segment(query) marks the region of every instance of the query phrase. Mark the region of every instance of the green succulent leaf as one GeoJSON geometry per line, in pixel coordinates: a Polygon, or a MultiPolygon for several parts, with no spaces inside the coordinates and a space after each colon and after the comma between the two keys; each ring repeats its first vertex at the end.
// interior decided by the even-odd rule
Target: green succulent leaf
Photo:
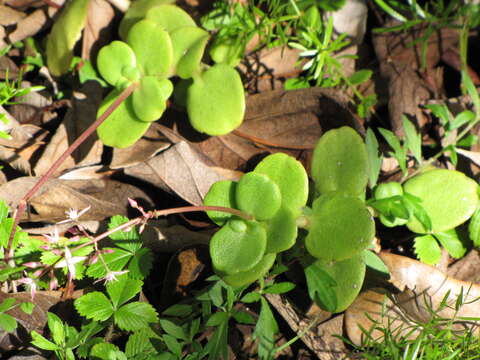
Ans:
{"type": "Polygon", "coordinates": [[[272,218],[280,208],[282,200],[281,194],[279,186],[275,183],[266,175],[251,172],[242,176],[236,187],[235,195],[235,199],[239,209],[252,215],[258,220],[267,220],[272,218]]]}
{"type": "Polygon", "coordinates": [[[333,312],[342,312],[355,300],[361,289],[364,280],[366,267],[363,257],[363,253],[341,261],[335,261],[317,260],[313,265],[323,270],[335,280],[336,284],[332,289],[335,293],[337,299],[337,303],[333,312]]]}
{"type": "Polygon", "coordinates": [[[475,212],[471,218],[470,221],[468,229],[470,238],[473,242],[473,246],[478,248],[480,245],[480,207],[477,207],[476,211],[475,212]]]}
{"type": "MultiPolygon", "coordinates": [[[[204,205],[209,206],[221,206],[231,208],[237,208],[235,199],[235,195],[236,187],[237,183],[233,181],[227,180],[219,181],[215,183],[211,186],[204,199],[204,205]]],[[[218,211],[207,211],[207,214],[212,221],[216,224],[220,226],[224,225],[233,215],[229,213],[218,211]]]]}
{"type": "Polygon", "coordinates": [[[431,265],[435,265],[440,261],[441,257],[441,249],[436,239],[431,235],[425,235],[423,236],[419,236],[414,239],[414,245],[415,253],[419,259],[421,261],[427,264],[431,265]]]}
{"type": "Polygon", "coordinates": [[[276,258],[276,254],[272,253],[265,255],[253,268],[247,271],[231,275],[222,276],[222,280],[229,285],[233,287],[238,287],[245,286],[254,282],[264,276],[270,269],[274,263],[276,258]]]}
{"type": "Polygon", "coordinates": [[[153,7],[148,11],[146,15],[146,19],[153,21],[166,31],[170,33],[179,28],[188,26],[191,27],[196,26],[195,22],[189,14],[179,7],[172,5],[161,5],[153,7]]]}
{"type": "Polygon", "coordinates": [[[186,26],[175,30],[170,34],[173,47],[173,60],[171,74],[175,74],[184,79],[190,78],[199,71],[202,57],[209,38],[208,32],[196,26],[186,26]]]}
{"type": "Polygon", "coordinates": [[[366,147],[362,139],[355,130],[349,127],[342,127],[338,129],[330,130],[321,137],[314,150],[312,161],[312,176],[315,182],[316,189],[321,193],[333,191],[342,191],[352,195],[357,196],[363,193],[366,187],[368,180],[368,159],[366,147]]]}
{"type": "Polygon", "coordinates": [[[160,118],[166,108],[166,101],[170,96],[173,91],[173,84],[167,79],[163,79],[159,80],[157,77],[151,76],[145,76],[140,81],[139,88],[134,91],[132,95],[132,104],[135,114],[141,121],[152,122],[160,118]]]}
{"type": "Polygon", "coordinates": [[[47,54],[47,65],[51,74],[55,76],[60,76],[68,72],[73,58],[73,49],[80,36],[86,22],[89,0],[72,0],[66,4],[60,15],[55,22],[50,33],[47,38],[46,52],[47,54]]]}
{"type": "Polygon", "coordinates": [[[135,54],[128,44],[120,41],[114,41],[100,49],[97,59],[97,65],[100,75],[111,85],[117,87],[117,84],[119,87],[129,81],[124,75],[124,68],[127,73],[131,68],[135,68],[136,64],[136,59],[135,54]]]}
{"type": "MultiPolygon", "coordinates": [[[[404,191],[409,194],[413,195],[421,200],[421,205],[428,215],[432,223],[431,232],[436,233],[452,229],[468,220],[474,213],[478,202],[477,183],[460,172],[454,170],[436,169],[421,174],[407,181],[404,185],[404,191]]],[[[427,232],[423,225],[414,217],[406,224],[411,231],[418,233],[423,233],[427,232]]]]}
{"type": "Polygon", "coordinates": [[[121,21],[119,27],[119,32],[120,36],[124,41],[127,37],[127,35],[131,27],[139,21],[144,19],[148,11],[152,8],[161,5],[170,4],[176,1],[174,0],[134,0],[131,4],[121,21]]]}
{"type": "MultiPolygon", "coordinates": [[[[150,125],[148,122],[140,121],[134,112],[132,104],[132,97],[130,96],[117,107],[113,112],[97,129],[97,134],[104,144],[110,146],[118,148],[124,148],[133,145],[147,130],[150,125]]],[[[98,111],[98,116],[102,115],[115,100],[120,93],[120,90],[113,90],[103,101],[98,111]]]]}
{"type": "Polygon", "coordinates": [[[290,249],[295,244],[297,236],[298,230],[296,222],[296,217],[293,211],[283,206],[275,215],[275,216],[266,222],[265,223],[267,231],[267,242],[266,253],[278,253],[290,249]]]}
{"type": "Polygon", "coordinates": [[[214,269],[223,274],[230,275],[250,270],[256,266],[264,256],[266,245],[266,231],[258,222],[241,220],[235,218],[230,220],[211,238],[210,245],[210,253],[214,269]]]}
{"type": "Polygon", "coordinates": [[[330,312],[334,312],[337,307],[337,296],[334,290],[337,284],[335,279],[328,273],[320,267],[318,266],[315,261],[304,268],[308,291],[308,292],[311,299],[323,309],[330,312]]]}
{"type": "Polygon", "coordinates": [[[130,30],[127,37],[127,42],[133,50],[136,56],[137,62],[137,66],[143,75],[148,75],[160,77],[167,76],[172,63],[173,53],[172,43],[169,34],[153,21],[143,20],[136,23],[130,30]]]}
{"type": "Polygon", "coordinates": [[[306,204],[308,197],[308,176],[302,164],[291,156],[283,153],[278,153],[265,157],[255,168],[253,172],[267,175],[271,180],[279,186],[282,198],[282,206],[290,208],[296,212],[298,210],[306,204]]]}
{"type": "Polygon", "coordinates": [[[336,260],[343,260],[351,257],[359,253],[370,245],[375,233],[375,227],[373,219],[370,213],[363,202],[355,197],[349,196],[344,193],[334,192],[332,193],[324,194],[314,201],[313,206],[313,212],[311,218],[311,226],[306,241],[306,247],[310,254],[316,257],[327,261],[336,260]]]}
{"type": "Polygon", "coordinates": [[[236,70],[224,64],[218,64],[213,66],[203,73],[195,77],[193,82],[187,91],[187,98],[186,105],[191,124],[197,131],[214,136],[219,135],[224,135],[232,131],[240,125],[243,120],[245,109],[245,99],[243,85],[240,77],[236,70]]]}
{"type": "Polygon", "coordinates": [[[229,66],[233,67],[237,66],[240,62],[242,58],[245,51],[245,47],[244,43],[231,38],[224,39],[217,37],[210,46],[209,53],[210,56],[215,63],[223,63],[229,66]]]}

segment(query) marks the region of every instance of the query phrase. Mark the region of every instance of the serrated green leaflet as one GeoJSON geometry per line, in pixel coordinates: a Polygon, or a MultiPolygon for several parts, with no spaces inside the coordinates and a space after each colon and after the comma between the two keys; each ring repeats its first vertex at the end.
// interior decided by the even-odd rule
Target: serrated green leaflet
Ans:
{"type": "Polygon", "coordinates": [[[431,235],[426,235],[422,236],[414,238],[414,245],[415,253],[419,259],[421,261],[427,264],[431,265],[435,265],[440,261],[441,257],[441,249],[438,243],[435,238],[431,235]]]}

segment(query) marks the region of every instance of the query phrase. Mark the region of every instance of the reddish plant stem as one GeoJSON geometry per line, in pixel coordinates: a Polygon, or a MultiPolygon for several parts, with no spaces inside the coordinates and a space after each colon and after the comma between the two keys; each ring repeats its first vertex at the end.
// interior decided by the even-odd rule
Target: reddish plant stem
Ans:
{"type": "Polygon", "coordinates": [[[132,84],[124,90],[122,92],[100,117],[95,120],[69,147],[54,163],[49,169],[20,201],[15,212],[14,221],[8,242],[7,249],[6,247],[4,261],[9,263],[9,260],[13,255],[12,243],[16,232],[16,229],[25,210],[27,203],[33,196],[46,182],[66,159],[69,156],[95,131],[128,96],[134,91],[137,86],[136,82],[132,84]]]}
{"type": "MultiPolygon", "coordinates": [[[[219,211],[233,214],[247,220],[254,220],[253,216],[236,209],[218,206],[187,206],[185,207],[173,208],[162,210],[156,210],[147,213],[147,216],[140,216],[120,225],[101,234],[87,242],[77,246],[71,250],[71,254],[83,248],[94,244],[114,233],[120,230],[124,230],[141,223],[151,218],[157,218],[161,216],[165,216],[178,213],[206,211],[219,211]]],[[[63,259],[64,255],[63,253],[60,258],[54,263],[50,265],[39,274],[38,278],[40,278],[50,271],[55,265],[55,264],[63,259]]]]}

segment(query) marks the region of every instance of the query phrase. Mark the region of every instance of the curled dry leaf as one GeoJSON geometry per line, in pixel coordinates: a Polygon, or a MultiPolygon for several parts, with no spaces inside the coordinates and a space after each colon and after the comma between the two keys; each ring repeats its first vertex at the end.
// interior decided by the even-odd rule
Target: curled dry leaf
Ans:
{"type": "Polygon", "coordinates": [[[125,169],[125,174],[139,178],[163,189],[167,191],[175,193],[184,200],[194,205],[202,205],[204,196],[209,190],[211,185],[217,181],[225,179],[215,169],[207,164],[208,159],[202,158],[201,154],[197,153],[187,142],[179,142],[157,156],[143,163],[125,169]]]}
{"type": "Polygon", "coordinates": [[[8,6],[2,5],[0,5],[0,25],[5,26],[13,25],[17,23],[26,16],[25,13],[16,10],[8,6]]]}
{"type": "MultiPolygon", "coordinates": [[[[385,290],[373,290],[362,293],[345,313],[345,328],[350,339],[359,346],[362,342],[362,332],[359,325],[368,331],[374,325],[370,319],[375,320],[384,327],[388,327],[388,322],[392,323],[389,328],[406,333],[414,322],[424,323],[430,321],[435,315],[444,319],[455,319],[453,327],[454,330],[463,331],[468,327],[475,327],[476,331],[478,324],[470,320],[477,317],[480,312],[480,285],[452,278],[435,268],[410,258],[383,252],[379,255],[389,269],[391,276],[390,282],[401,291],[397,293],[392,293],[385,290]],[[456,305],[460,295],[462,304],[457,310],[456,305]]],[[[375,338],[381,338],[383,332],[375,331],[371,334],[375,338]]]]}
{"type": "Polygon", "coordinates": [[[39,32],[46,24],[48,20],[48,17],[44,9],[37,9],[26,17],[21,20],[17,23],[17,28],[9,36],[10,43],[14,43],[23,40],[29,36],[33,36],[39,32]]]}
{"type": "MultiPolygon", "coordinates": [[[[288,91],[281,90],[265,92],[248,97],[244,123],[233,134],[217,137],[212,137],[198,144],[202,151],[220,166],[231,169],[243,169],[246,163],[255,156],[267,152],[283,151],[296,158],[300,157],[309,149],[313,149],[322,133],[330,129],[346,125],[351,126],[363,134],[364,130],[363,126],[349,109],[348,100],[339,92],[329,89],[312,88],[288,91]]],[[[305,158],[304,164],[310,162],[305,158]]]]}
{"type": "MultiPolygon", "coordinates": [[[[97,220],[119,214],[126,215],[126,198],[119,200],[120,195],[115,197],[112,189],[108,187],[108,183],[102,180],[66,180],[50,179],[45,184],[35,195],[30,202],[37,214],[25,214],[23,220],[29,219],[31,221],[49,221],[56,222],[65,219],[65,212],[71,208],[76,209],[83,209],[91,205],[91,210],[82,217],[82,220],[97,220]]],[[[34,177],[21,177],[0,186],[0,198],[7,202],[10,207],[16,207],[24,195],[34,186],[38,179],[34,177]]]]}
{"type": "Polygon", "coordinates": [[[164,128],[160,123],[154,122],[143,136],[136,143],[129,147],[125,148],[113,148],[113,153],[110,168],[117,169],[136,165],[145,161],[153,157],[153,156],[166,149],[170,146],[170,142],[165,137],[160,134],[161,128],[164,128]]]}

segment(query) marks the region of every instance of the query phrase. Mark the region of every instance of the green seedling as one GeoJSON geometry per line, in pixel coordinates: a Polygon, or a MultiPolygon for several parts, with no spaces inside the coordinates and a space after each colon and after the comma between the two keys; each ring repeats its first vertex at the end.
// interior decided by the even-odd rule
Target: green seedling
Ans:
{"type": "Polygon", "coordinates": [[[210,251],[214,268],[227,283],[235,286],[246,285],[256,280],[265,274],[273,264],[276,254],[286,250],[294,245],[297,235],[296,217],[301,213],[301,207],[305,205],[308,197],[308,177],[304,168],[298,161],[284,154],[275,154],[267,157],[257,165],[253,172],[245,174],[238,183],[230,181],[223,181],[215,183],[205,197],[204,201],[206,205],[231,207],[239,209],[254,218],[252,222],[227,214],[223,214],[219,212],[207,212],[208,216],[216,223],[223,226],[213,237],[210,244],[210,251]]]}
{"type": "MultiPolygon", "coordinates": [[[[477,206],[478,200],[478,184],[473,180],[458,171],[441,169],[434,169],[421,174],[407,181],[404,185],[404,191],[421,199],[423,207],[432,221],[431,233],[436,233],[452,229],[465,222],[472,216],[477,206]]],[[[417,219],[413,218],[407,224],[408,228],[414,232],[419,233],[425,233],[426,229],[417,219]]]]}
{"type": "Polygon", "coordinates": [[[183,82],[181,94],[185,97],[181,102],[186,106],[192,126],[198,131],[211,135],[222,135],[228,133],[240,125],[243,119],[245,104],[243,86],[239,75],[230,65],[218,64],[209,67],[201,62],[209,37],[206,31],[196,26],[194,20],[183,10],[173,5],[153,3],[148,6],[131,7],[133,15],[127,12],[121,34],[125,41],[114,41],[100,50],[97,60],[99,74],[114,88],[100,106],[99,115],[103,114],[106,110],[118,97],[123,90],[132,85],[136,87],[132,94],[123,102],[97,130],[100,139],[107,145],[123,148],[132,145],[146,132],[151,122],[159,119],[166,109],[167,101],[174,89],[170,77],[177,76],[190,82],[183,82]]]}
{"type": "Polygon", "coordinates": [[[263,276],[274,263],[276,255],[295,246],[299,226],[305,227],[308,231],[304,246],[316,259],[313,265],[307,265],[305,271],[310,289],[309,293],[322,307],[330,311],[342,311],[354,300],[361,288],[365,272],[365,251],[371,243],[375,232],[374,221],[363,199],[368,179],[367,151],[362,139],[352,128],[343,127],[328,132],[321,138],[314,151],[312,173],[319,196],[314,200],[312,209],[304,211],[308,196],[308,180],[305,170],[299,162],[285,154],[268,155],[252,172],[243,175],[239,182],[223,181],[215,183],[207,194],[204,201],[206,205],[232,207],[240,210],[255,220],[244,220],[232,215],[219,212],[207,212],[208,216],[216,223],[222,227],[213,237],[210,244],[210,251],[214,269],[225,282],[236,287],[249,284],[263,276]]]}

